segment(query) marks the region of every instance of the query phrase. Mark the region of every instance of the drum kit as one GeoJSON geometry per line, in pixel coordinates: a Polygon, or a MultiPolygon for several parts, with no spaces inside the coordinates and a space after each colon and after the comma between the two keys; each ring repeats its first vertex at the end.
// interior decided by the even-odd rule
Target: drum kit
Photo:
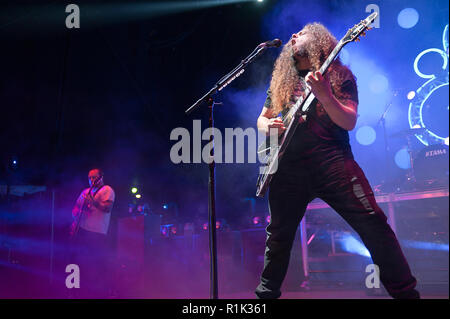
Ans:
{"type": "Polygon", "coordinates": [[[426,130],[425,128],[412,128],[403,130],[390,135],[391,138],[401,138],[407,140],[407,149],[410,159],[410,167],[407,174],[407,181],[418,186],[441,186],[448,185],[449,177],[449,146],[444,143],[425,146],[421,149],[417,151],[414,151],[412,145],[412,139],[417,135],[423,134],[426,130]]]}

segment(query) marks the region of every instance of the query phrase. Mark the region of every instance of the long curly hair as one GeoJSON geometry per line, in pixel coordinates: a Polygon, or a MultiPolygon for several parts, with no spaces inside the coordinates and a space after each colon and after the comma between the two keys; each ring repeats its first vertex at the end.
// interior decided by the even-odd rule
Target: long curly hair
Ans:
{"type": "MultiPolygon", "coordinates": [[[[297,85],[301,85],[300,77],[296,68],[291,42],[289,41],[283,48],[275,63],[270,86],[272,105],[272,110],[275,117],[278,114],[285,108],[291,106],[290,103],[293,93],[297,85]]],[[[320,23],[309,23],[301,30],[308,33],[315,39],[306,43],[304,48],[314,71],[318,71],[323,63],[338,43],[337,39],[320,23]]],[[[338,57],[330,66],[327,72],[334,92],[338,92],[339,88],[346,79],[353,76],[349,69],[342,64],[338,57]]]]}

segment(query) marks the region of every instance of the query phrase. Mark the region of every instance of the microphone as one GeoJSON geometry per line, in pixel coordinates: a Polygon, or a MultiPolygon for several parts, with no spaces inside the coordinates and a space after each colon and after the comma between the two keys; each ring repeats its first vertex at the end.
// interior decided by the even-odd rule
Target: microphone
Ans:
{"type": "Polygon", "coordinates": [[[275,40],[268,41],[261,43],[258,47],[270,48],[271,47],[280,47],[282,43],[283,42],[279,39],[273,39],[275,40]]]}

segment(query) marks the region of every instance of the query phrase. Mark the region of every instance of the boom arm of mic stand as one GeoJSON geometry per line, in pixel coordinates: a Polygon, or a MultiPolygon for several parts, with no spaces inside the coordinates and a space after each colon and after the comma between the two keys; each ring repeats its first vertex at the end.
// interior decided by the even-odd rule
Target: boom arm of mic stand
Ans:
{"type": "Polygon", "coordinates": [[[223,77],[217,82],[213,88],[202,97],[185,111],[186,114],[189,114],[201,104],[209,99],[213,95],[215,94],[233,81],[238,77],[245,71],[245,67],[250,63],[264,51],[267,47],[258,47],[254,51],[235,68],[229,73],[223,77]]]}

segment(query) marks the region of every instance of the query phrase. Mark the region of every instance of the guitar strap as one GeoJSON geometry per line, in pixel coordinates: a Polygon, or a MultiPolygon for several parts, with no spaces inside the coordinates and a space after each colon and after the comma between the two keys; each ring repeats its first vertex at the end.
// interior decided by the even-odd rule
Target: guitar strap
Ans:
{"type": "Polygon", "coordinates": [[[106,185],[103,185],[97,189],[92,195],[93,198],[95,198],[96,194],[106,185]]]}

